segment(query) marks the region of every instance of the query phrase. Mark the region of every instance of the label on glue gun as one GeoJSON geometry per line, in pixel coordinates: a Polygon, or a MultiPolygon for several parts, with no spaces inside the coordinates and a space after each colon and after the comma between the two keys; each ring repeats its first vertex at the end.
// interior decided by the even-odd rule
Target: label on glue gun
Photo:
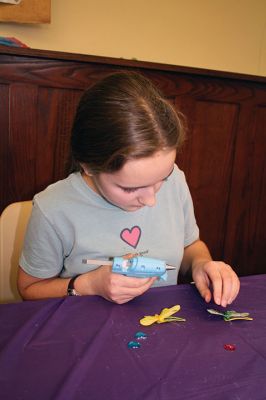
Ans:
{"type": "Polygon", "coordinates": [[[156,259],[145,257],[137,256],[127,259],[120,257],[114,257],[113,262],[112,268],[112,272],[121,274],[132,277],[140,277],[145,278],[150,277],[154,277],[156,276],[163,280],[167,279],[166,263],[164,261],[156,259]]]}

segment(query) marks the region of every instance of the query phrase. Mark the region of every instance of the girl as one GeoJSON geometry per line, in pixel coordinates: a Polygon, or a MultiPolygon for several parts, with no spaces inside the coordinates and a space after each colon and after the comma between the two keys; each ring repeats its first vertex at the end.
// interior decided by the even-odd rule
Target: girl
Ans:
{"type": "Polygon", "coordinates": [[[108,300],[121,304],[141,295],[152,286],[176,284],[178,272],[185,274],[190,273],[202,297],[209,303],[213,292],[214,302],[225,307],[235,299],[239,290],[239,279],[229,265],[213,261],[206,246],[199,238],[199,230],[195,220],[192,201],[184,175],[175,164],[176,153],[185,138],[180,116],[173,107],[145,77],[133,72],[117,72],[105,78],[86,91],[81,99],[74,121],[71,140],[72,155],[77,169],[65,179],[51,185],[33,198],[33,208],[20,261],[18,287],[23,299],[35,299],[73,295],[99,295],[108,300]],[[136,278],[112,273],[110,265],[99,266],[83,264],[82,259],[104,259],[135,252],[147,252],[147,256],[164,260],[178,268],[169,272],[166,283],[155,278],[136,278]]]}

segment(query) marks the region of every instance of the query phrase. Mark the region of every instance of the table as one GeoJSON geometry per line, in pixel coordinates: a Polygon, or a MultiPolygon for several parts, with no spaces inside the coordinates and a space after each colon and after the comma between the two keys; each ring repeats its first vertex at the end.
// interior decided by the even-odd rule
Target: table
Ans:
{"type": "Polygon", "coordinates": [[[71,297],[0,305],[0,398],[6,400],[86,400],[172,400],[177,399],[214,400],[266,400],[266,274],[241,278],[241,292],[230,309],[249,313],[255,320],[226,322],[221,317],[208,314],[207,308],[219,308],[212,303],[208,305],[201,299],[194,285],[183,285],[150,289],[146,294],[124,305],[113,304],[97,296],[71,297]],[[161,309],[180,303],[182,309],[175,315],[186,317],[186,322],[158,324],[147,327],[141,327],[138,320],[144,316],[159,313],[161,309]],[[141,341],[141,347],[137,349],[129,349],[126,344],[134,338],[135,333],[141,330],[148,335],[147,339],[141,341]],[[235,351],[226,351],[223,344],[235,344],[235,351]]]}

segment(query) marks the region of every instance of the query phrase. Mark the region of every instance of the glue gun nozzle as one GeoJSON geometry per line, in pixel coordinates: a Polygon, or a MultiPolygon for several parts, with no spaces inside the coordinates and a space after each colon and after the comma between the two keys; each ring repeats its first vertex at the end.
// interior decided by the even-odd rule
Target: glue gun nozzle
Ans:
{"type": "Polygon", "coordinates": [[[177,267],[166,264],[166,270],[175,270],[176,268],[177,267]]]}

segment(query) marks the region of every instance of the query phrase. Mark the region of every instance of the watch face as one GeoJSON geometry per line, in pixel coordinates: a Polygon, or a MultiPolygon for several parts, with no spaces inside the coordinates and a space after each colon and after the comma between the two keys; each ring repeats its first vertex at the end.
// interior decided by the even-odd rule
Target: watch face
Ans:
{"type": "Polygon", "coordinates": [[[79,296],[79,295],[75,289],[68,289],[68,290],[67,294],[68,292],[68,296],[79,296]]]}

